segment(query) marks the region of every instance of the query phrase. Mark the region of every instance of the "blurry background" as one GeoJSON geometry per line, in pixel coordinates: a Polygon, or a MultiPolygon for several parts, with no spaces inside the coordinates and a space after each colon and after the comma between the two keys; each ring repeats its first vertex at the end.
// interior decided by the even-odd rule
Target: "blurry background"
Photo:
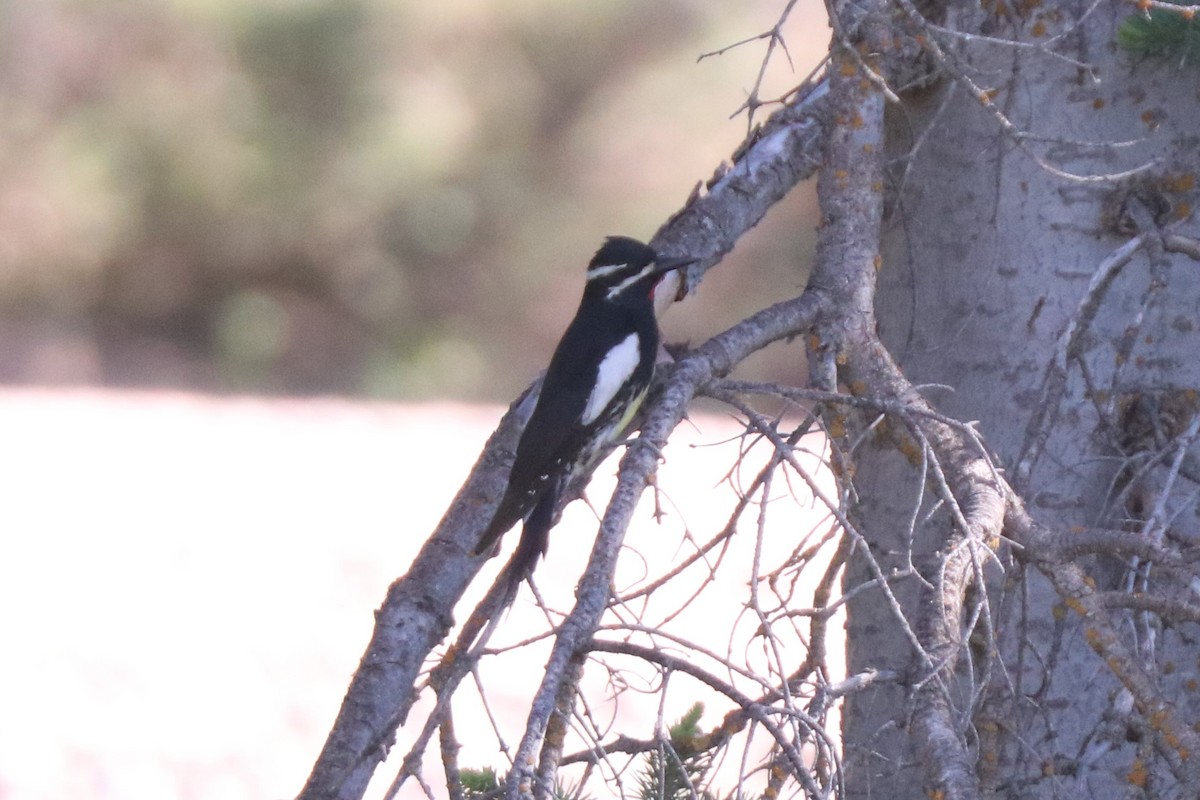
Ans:
{"type": "MultiPolygon", "coordinates": [[[[757,76],[765,41],[696,63],[698,56],[769,29],[784,2],[704,0],[403,0],[0,0],[0,642],[0,800],[284,798],[300,790],[371,630],[372,611],[440,516],[501,413],[499,407],[428,401],[509,401],[543,366],[578,300],[585,261],[608,233],[648,237],[744,138],[745,116],[729,120],[757,76]]],[[[801,186],[664,323],[668,339],[699,341],[758,308],[802,289],[814,233],[814,201],[801,186]]],[[[701,529],[727,514],[733,491],[722,482],[739,445],[729,421],[696,418],[673,436],[662,485],[701,529]]],[[[776,97],[800,81],[824,51],[828,36],[820,3],[804,0],[785,31],[796,69],[774,60],[763,95],[776,97]]],[[[741,374],[792,380],[803,372],[795,348],[774,348],[741,374]]],[[[681,539],[653,522],[649,509],[631,534],[676,558],[681,539]]],[[[551,548],[567,597],[587,548],[551,548]]],[[[505,764],[486,739],[463,753],[475,763],[505,764]]],[[[592,513],[576,503],[577,537],[595,533],[592,513]]],[[[513,691],[515,725],[524,719],[525,693],[513,691]]],[[[534,676],[546,654],[535,651],[525,671],[534,676]]]]}
{"type": "MultiPolygon", "coordinates": [[[[647,239],[745,136],[745,115],[730,119],[752,85],[766,46],[762,40],[697,63],[700,56],[773,26],[783,4],[777,0],[732,4],[715,0],[564,2],[545,0],[441,0],[437,3],[378,0],[8,0],[0,21],[0,382],[182,388],[276,394],[334,393],[393,398],[510,399],[542,366],[577,302],[584,265],[605,234],[621,233],[647,239]]],[[[751,236],[666,326],[670,338],[699,340],[765,303],[801,289],[815,222],[811,192],[800,190],[751,236]]],[[[828,40],[822,9],[797,9],[785,30],[796,68],[777,53],[763,95],[776,97],[804,78],[828,40]]],[[[785,356],[771,370],[794,374],[799,368],[785,356]]]]}

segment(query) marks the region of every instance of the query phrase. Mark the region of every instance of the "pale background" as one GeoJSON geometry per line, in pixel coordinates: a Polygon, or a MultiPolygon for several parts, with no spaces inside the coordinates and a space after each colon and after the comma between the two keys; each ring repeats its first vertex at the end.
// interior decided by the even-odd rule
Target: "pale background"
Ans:
{"type": "MultiPolygon", "coordinates": [[[[571,3],[554,0],[448,0],[434,4],[385,0],[12,0],[0,16],[0,486],[0,800],[291,797],[301,786],[370,632],[371,612],[444,510],[507,402],[538,373],[575,307],[586,259],[608,233],[648,237],[729,154],[748,131],[745,116],[730,119],[758,75],[764,41],[697,63],[697,56],[770,29],[784,4],[774,0],[571,3]]],[[[669,340],[697,342],[803,286],[815,221],[811,191],[799,190],[778,207],[664,324],[669,340]]],[[[632,530],[624,571],[678,556],[684,515],[699,538],[724,520],[733,492],[718,487],[736,447],[678,451],[673,439],[664,481],[680,507],[661,529],[645,518],[632,530]]],[[[805,0],[786,27],[790,57],[773,61],[762,94],[777,97],[804,78],[829,40],[821,4],[805,0]]],[[[576,503],[552,546],[544,590],[563,608],[585,556],[591,511],[576,503]]],[[[805,373],[795,354],[779,347],[753,359],[739,376],[794,381],[805,373]]],[[[504,669],[517,731],[544,650],[532,649],[529,664],[504,669]]],[[[542,619],[523,598],[496,640],[503,643],[542,619]]],[[[464,750],[464,760],[504,766],[487,732],[464,750]]],[[[708,419],[676,434],[722,442],[735,430],[708,419]]],[[[674,696],[667,716],[683,713],[694,691],[674,696]]]]}
{"type": "MultiPolygon", "coordinates": [[[[25,390],[0,391],[0,483],[5,489],[0,514],[5,543],[0,569],[0,637],[5,651],[0,696],[0,796],[6,800],[59,800],[66,797],[122,800],[287,798],[297,793],[322,742],[370,633],[373,611],[439,517],[501,413],[500,408],[212,398],[190,393],[25,390]]],[[[726,475],[741,430],[728,419],[703,413],[679,428],[667,449],[661,480],[665,522],[657,526],[647,498],[629,535],[618,581],[641,579],[646,561],[659,571],[682,553],[683,522],[700,541],[721,529],[735,496],[726,475]]],[[[755,621],[739,618],[755,527],[752,513],[728,579],[690,606],[675,628],[721,651],[755,621]]],[[[483,664],[482,672],[510,746],[517,740],[548,646],[544,643],[483,664]]],[[[560,608],[567,608],[596,520],[584,503],[575,503],[554,535],[548,558],[537,573],[540,589],[560,608]]],[[[820,516],[806,508],[805,499],[776,490],[766,560],[789,551],[820,516]]],[[[506,767],[468,687],[458,721],[463,765],[506,767]]],[[[493,644],[511,643],[545,628],[545,619],[524,594],[497,634],[493,644]]],[[[704,724],[715,725],[726,708],[677,677],[664,712],[669,725],[696,699],[708,702],[704,724]]],[[[624,732],[650,737],[659,700],[648,694],[621,718],[624,732]]],[[[613,486],[611,466],[604,466],[588,496],[602,504],[613,486]]],[[[644,616],[650,621],[680,600],[679,590],[654,600],[644,616]]],[[[592,698],[604,698],[603,682],[592,672],[592,698]]],[[[441,777],[431,753],[428,781],[436,787],[441,777]]],[[[385,764],[377,778],[389,782],[397,767],[385,764]]],[[[420,796],[411,783],[401,796],[420,796]]]]}

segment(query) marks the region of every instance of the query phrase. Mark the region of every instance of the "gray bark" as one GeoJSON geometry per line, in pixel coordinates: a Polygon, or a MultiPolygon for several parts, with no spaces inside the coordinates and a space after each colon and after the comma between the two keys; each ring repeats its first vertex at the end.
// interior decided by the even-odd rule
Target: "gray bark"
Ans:
{"type": "MultiPolygon", "coordinates": [[[[1082,19],[1051,48],[1066,60],[1040,49],[945,36],[938,39],[957,68],[993,92],[996,109],[1027,136],[1018,143],[962,82],[947,76],[910,94],[890,118],[889,153],[899,159],[876,302],[881,337],[907,377],[943,413],[976,426],[1031,517],[1066,535],[1056,546],[1093,539],[1097,529],[1123,529],[1169,545],[1195,538],[1194,484],[1178,476],[1164,500],[1176,516],[1166,532],[1146,522],[1170,472],[1169,453],[1132,487],[1127,465],[1167,451],[1193,418],[1200,373],[1195,334],[1200,293],[1196,261],[1162,241],[1160,226],[1197,233],[1187,207],[1195,202],[1194,177],[1199,167],[1200,79],[1177,64],[1137,63],[1114,47],[1116,25],[1132,8],[1118,3],[1068,3],[1001,20],[987,13],[962,12],[947,24],[1036,46],[1082,19]],[[1143,173],[1099,180],[1147,166],[1143,173]],[[1047,166],[1088,179],[1060,176],[1047,166]]],[[[946,635],[962,643],[957,668],[932,680],[877,593],[863,596],[852,605],[849,631],[851,672],[871,666],[906,671],[908,685],[887,685],[848,699],[845,723],[852,797],[916,798],[939,786],[940,749],[920,726],[921,693],[933,682],[977,784],[970,790],[987,797],[1188,797],[1199,791],[1188,756],[1155,732],[1157,711],[1144,703],[1165,701],[1182,730],[1197,721],[1195,627],[1119,611],[1111,615],[1107,649],[1068,586],[1127,597],[1135,577],[1129,540],[1117,537],[1088,556],[1048,558],[1002,547],[986,564],[987,596],[974,587],[965,599],[988,622],[970,629],[957,617],[946,635]],[[1146,696],[1131,697],[1130,685],[1145,681],[1146,696]],[[1115,666],[1116,647],[1136,664],[1115,666]]],[[[954,569],[953,522],[945,508],[925,517],[939,499],[892,441],[876,436],[858,455],[856,519],[884,567],[903,575],[911,558],[933,589],[911,576],[896,579],[895,590],[914,625],[940,617],[931,607],[954,569]]],[[[1152,566],[1148,593],[1169,596],[1187,586],[1152,566]]],[[[871,577],[861,558],[846,577],[850,586],[871,577]]],[[[1010,524],[1006,533],[1017,538],[1029,528],[1010,524]]]]}
{"type": "MultiPolygon", "coordinates": [[[[706,259],[688,278],[693,283],[820,160],[821,231],[810,283],[801,295],[760,312],[683,356],[647,407],[642,442],[629,449],[574,609],[561,626],[511,774],[508,795],[545,795],[564,756],[560,718],[569,713],[580,666],[609,599],[613,567],[633,505],[656,469],[656,453],[696,393],[708,393],[741,410],[783,463],[794,457],[788,442],[741,398],[756,392],[812,401],[825,415],[850,510],[831,509],[845,536],[850,678],[830,685],[819,635],[786,679],[756,699],[730,692],[744,720],[809,719],[793,699],[793,684],[816,686],[810,707],[818,717],[844,696],[844,781],[828,748],[817,779],[805,772],[800,753],[821,724],[775,739],[771,790],[794,784],[811,797],[1200,797],[1200,738],[1196,734],[1196,553],[1195,458],[1188,449],[1200,431],[1200,362],[1194,357],[1200,252],[1187,204],[1195,204],[1200,100],[1193,75],[1173,65],[1132,64],[1110,45],[1124,5],[1007,8],[947,14],[946,28],[914,29],[919,12],[906,0],[834,4],[836,36],[828,82],[806,102],[781,109],[659,233],[655,245],[706,259]],[[809,350],[813,390],[720,383],[738,362],[770,342],[801,335],[809,350]],[[920,72],[918,42],[935,70],[899,97],[892,91],[920,72]]],[[[452,629],[452,610],[481,564],[469,554],[498,494],[526,404],[516,403],[409,573],[394,584],[377,616],[376,631],[302,798],[358,798],[407,714],[420,665],[452,629]]],[[[452,648],[429,682],[447,693],[469,665],[465,647],[452,648]]],[[[463,626],[468,646],[494,609],[485,606],[463,626]]]]}
{"type": "MultiPolygon", "coordinates": [[[[533,404],[518,398],[500,424],[436,530],[429,537],[407,574],[394,582],[376,616],[375,629],[327,739],[298,798],[349,800],[361,798],[414,703],[416,679],[429,653],[450,634],[454,622],[452,612],[485,559],[470,555],[502,492],[515,445],[533,404]]],[[[663,227],[651,243],[665,252],[686,252],[704,260],[688,270],[692,285],[750,228],[799,181],[815,172],[821,138],[820,97],[810,103],[780,109],[742,145],[731,167],[716,175],[702,195],[698,186],[695,194],[663,227]]],[[[783,302],[707,343],[689,363],[713,370],[704,379],[726,374],[742,357],[776,339],[803,331],[805,317],[783,302]]],[[[595,606],[607,601],[608,580],[599,575],[590,595],[583,595],[584,630],[573,642],[588,636],[586,625],[595,626],[595,606]]],[[[689,370],[681,369],[675,375],[684,385],[679,405],[658,412],[678,421],[697,384],[687,384],[689,370]]],[[[602,541],[596,552],[618,548],[624,527],[609,526],[609,540],[602,541]]],[[[565,644],[558,657],[561,668],[574,656],[565,644]]],[[[636,488],[625,488],[634,501],[644,485],[644,473],[636,488]]],[[[543,718],[526,746],[533,748],[545,722],[543,718]]],[[[552,698],[558,693],[548,682],[542,692],[552,698]]],[[[663,395],[672,397],[672,386],[663,395]]]]}

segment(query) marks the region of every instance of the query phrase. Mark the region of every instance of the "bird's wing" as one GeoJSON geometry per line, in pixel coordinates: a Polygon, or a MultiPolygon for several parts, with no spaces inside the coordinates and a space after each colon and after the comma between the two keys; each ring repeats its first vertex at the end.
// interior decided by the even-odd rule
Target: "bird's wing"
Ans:
{"type": "Polygon", "coordinates": [[[584,407],[591,387],[584,368],[553,361],[547,372],[538,401],[518,445],[507,488],[493,519],[481,537],[475,552],[481,554],[491,548],[495,541],[524,517],[572,459],[575,451],[581,411],[584,407]]]}
{"type": "Polygon", "coordinates": [[[607,415],[608,409],[622,394],[620,390],[639,367],[639,352],[645,332],[629,337],[617,347],[608,347],[590,336],[587,321],[577,316],[564,334],[550,362],[537,403],[518,445],[506,492],[491,523],[481,537],[475,553],[482,554],[529,512],[555,481],[562,476],[564,466],[573,464],[592,438],[592,423],[607,415]]]}

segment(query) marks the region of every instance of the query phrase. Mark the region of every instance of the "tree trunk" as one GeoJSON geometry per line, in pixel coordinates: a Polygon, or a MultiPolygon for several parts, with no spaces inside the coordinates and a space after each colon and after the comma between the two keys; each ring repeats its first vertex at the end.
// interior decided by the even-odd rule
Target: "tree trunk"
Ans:
{"type": "MultiPolygon", "coordinates": [[[[1120,529],[1169,546],[1196,536],[1195,475],[1171,463],[1194,418],[1200,375],[1197,348],[1198,265],[1162,235],[1190,222],[1200,137],[1200,85],[1195,68],[1149,60],[1138,63],[1115,46],[1116,26],[1135,9],[1118,3],[1006,6],[988,4],[948,23],[958,30],[1018,41],[1021,45],[937,36],[950,64],[986,91],[994,106],[986,108],[960,74],[908,92],[888,116],[892,191],[875,307],[882,339],[906,376],[938,410],[962,422],[977,421],[980,434],[1032,518],[1061,532],[1077,531],[1086,588],[1109,598],[1168,593],[1194,606],[1196,599],[1144,561],[1094,546],[1096,529],[1120,529]],[[1001,113],[1021,136],[1003,129],[1001,113]]],[[[1141,708],[1095,641],[1097,634],[1063,587],[1070,571],[1002,546],[981,565],[988,591],[968,590],[965,602],[981,623],[953,625],[963,646],[951,675],[937,677],[915,657],[911,637],[934,616],[940,577],[953,561],[948,534],[954,522],[923,457],[904,450],[880,425],[856,455],[854,517],[890,581],[912,631],[906,631],[880,591],[862,593],[849,606],[850,673],[872,668],[899,669],[904,680],[848,697],[844,720],[849,796],[865,798],[927,798],[942,765],[913,727],[915,697],[928,688],[948,707],[974,772],[972,791],[991,798],[1197,796],[1170,764],[1181,756],[1155,737],[1155,709],[1141,708]]],[[[1164,624],[1157,615],[1112,610],[1118,634],[1161,695],[1188,724],[1197,720],[1195,626],[1164,624]]],[[[861,556],[850,563],[848,587],[871,580],[869,565],[861,556]]]]}
{"type": "MultiPolygon", "coordinates": [[[[642,433],[628,452],[572,609],[555,629],[552,652],[507,780],[508,797],[551,793],[564,751],[556,716],[569,718],[581,660],[590,652],[620,650],[665,671],[689,672],[736,706],[699,746],[706,758],[722,756],[742,730],[770,734],[769,770],[743,761],[738,790],[858,798],[1200,797],[1196,629],[1200,616],[1195,496],[1200,464],[1189,449],[1200,434],[1200,361],[1195,355],[1200,242],[1194,221],[1200,100],[1194,73],[1162,60],[1135,63],[1112,44],[1127,6],[989,6],[930,24],[908,0],[830,3],[837,32],[826,79],[793,95],[656,237],[654,244],[702,258],[689,277],[697,278],[819,161],[822,222],[811,279],[802,294],[759,312],[680,357],[646,405],[642,433]],[[730,666],[707,644],[670,639],[687,657],[657,651],[660,629],[650,625],[650,646],[598,637],[624,532],[670,432],[698,393],[721,399],[745,416],[752,438],[771,442],[775,464],[807,479],[792,440],[745,399],[760,394],[816,404],[827,423],[848,514],[820,492],[844,537],[836,557],[847,554],[849,678],[839,682],[828,655],[829,585],[838,563],[816,574],[804,534],[785,571],[807,569],[816,587],[810,608],[789,590],[762,613],[753,636],[773,643],[773,662],[748,695],[718,673],[751,674],[763,665],[730,666]],[[813,389],[725,381],[738,362],[773,342],[799,338],[808,346],[813,389]],[[842,765],[825,732],[827,712],[844,698],[842,765]],[[912,83],[911,77],[921,57],[934,69],[912,83]]],[[[358,798],[412,703],[415,675],[450,627],[449,612],[480,565],[470,554],[502,484],[505,446],[522,422],[510,415],[412,571],[389,591],[374,637],[302,798],[358,798]]],[[[501,612],[484,601],[430,675],[429,688],[445,700],[481,656],[479,631],[501,612]]],[[[448,785],[460,792],[452,727],[435,712],[419,730],[398,782],[421,774],[419,757],[440,722],[448,785]]],[[[663,744],[624,734],[598,750],[641,753],[663,744]]],[[[778,536],[762,513],[757,532],[778,536]]]]}

